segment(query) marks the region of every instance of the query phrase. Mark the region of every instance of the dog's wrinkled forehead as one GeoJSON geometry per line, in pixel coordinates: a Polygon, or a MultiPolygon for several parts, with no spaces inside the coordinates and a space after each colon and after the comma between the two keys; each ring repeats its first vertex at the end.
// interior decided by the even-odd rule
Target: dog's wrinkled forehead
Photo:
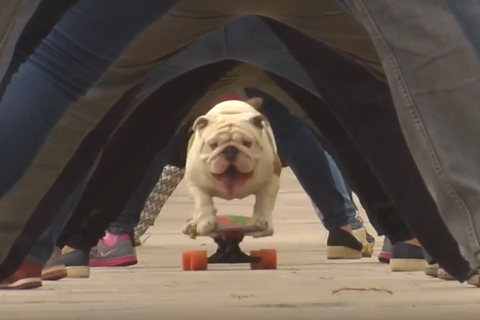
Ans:
{"type": "Polygon", "coordinates": [[[231,135],[240,130],[244,133],[250,132],[251,135],[261,134],[261,132],[266,122],[265,117],[257,110],[260,109],[263,100],[259,98],[253,98],[246,102],[234,100],[229,101],[225,101],[216,105],[206,114],[197,118],[192,126],[192,130],[196,132],[201,136],[205,134],[209,136],[214,135],[231,136],[228,138],[234,138],[231,135]]]}
{"type": "Polygon", "coordinates": [[[205,115],[197,118],[192,127],[193,131],[200,132],[204,131],[207,128],[211,130],[219,131],[218,133],[230,130],[233,130],[238,127],[246,129],[252,126],[257,129],[262,129],[266,121],[265,117],[261,113],[256,110],[261,107],[262,100],[257,97],[246,102],[238,101],[234,100],[230,101],[226,101],[218,104],[205,115]]]}
{"type": "Polygon", "coordinates": [[[220,135],[226,135],[231,136],[236,134],[257,136],[262,134],[262,130],[264,127],[266,120],[264,116],[260,114],[255,115],[249,114],[237,114],[233,115],[226,115],[204,116],[198,118],[193,128],[193,130],[201,136],[220,135]]]}

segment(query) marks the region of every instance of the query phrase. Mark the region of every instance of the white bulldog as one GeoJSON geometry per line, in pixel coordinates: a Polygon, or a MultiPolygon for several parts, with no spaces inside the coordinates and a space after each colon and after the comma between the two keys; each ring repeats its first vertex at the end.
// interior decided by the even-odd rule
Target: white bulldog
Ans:
{"type": "Polygon", "coordinates": [[[277,151],[274,136],[270,125],[264,116],[257,110],[261,107],[262,99],[254,98],[246,102],[233,100],[220,103],[211,109],[206,115],[198,117],[194,123],[192,128],[194,132],[189,142],[185,172],[185,180],[194,202],[194,210],[192,219],[186,224],[184,232],[194,238],[198,235],[207,235],[214,231],[217,227],[216,209],[212,198],[217,197],[228,200],[237,199],[242,199],[250,195],[255,195],[256,201],[253,210],[253,221],[259,231],[253,237],[264,237],[273,235],[272,213],[279,189],[279,180],[282,167],[277,151]]]}

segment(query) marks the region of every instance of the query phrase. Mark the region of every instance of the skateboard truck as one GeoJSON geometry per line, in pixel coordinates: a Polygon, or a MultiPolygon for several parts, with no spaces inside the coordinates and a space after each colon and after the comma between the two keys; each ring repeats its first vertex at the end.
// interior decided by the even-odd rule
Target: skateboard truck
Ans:
{"type": "Polygon", "coordinates": [[[215,253],[211,255],[208,259],[208,264],[234,264],[245,263],[243,264],[259,263],[262,259],[259,257],[252,257],[241,250],[240,244],[243,240],[243,236],[239,237],[218,236],[213,238],[214,242],[218,245],[218,247],[215,253]]]}

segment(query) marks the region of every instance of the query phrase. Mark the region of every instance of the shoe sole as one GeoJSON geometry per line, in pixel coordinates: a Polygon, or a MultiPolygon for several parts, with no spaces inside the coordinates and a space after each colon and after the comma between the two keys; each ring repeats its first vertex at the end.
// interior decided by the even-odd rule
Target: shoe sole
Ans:
{"type": "Polygon", "coordinates": [[[326,253],[327,259],[337,260],[338,259],[361,259],[362,257],[362,251],[358,251],[354,249],[346,247],[340,246],[329,246],[326,253]]]}
{"type": "Polygon", "coordinates": [[[60,280],[67,277],[68,273],[65,267],[53,267],[51,268],[47,268],[42,271],[42,278],[40,278],[44,281],[55,281],[60,280]]]}
{"type": "Polygon", "coordinates": [[[438,279],[449,281],[453,281],[457,279],[454,278],[443,269],[441,268],[439,268],[437,274],[438,279]]]}
{"type": "Polygon", "coordinates": [[[37,288],[42,287],[42,282],[41,278],[33,277],[35,278],[27,278],[18,280],[13,283],[9,284],[1,284],[0,286],[0,290],[18,290],[33,289],[37,288]]]}
{"type": "Polygon", "coordinates": [[[396,272],[410,272],[421,271],[425,272],[425,260],[421,259],[390,259],[390,261],[391,271],[396,272]]]}
{"type": "Polygon", "coordinates": [[[437,278],[438,276],[439,270],[438,266],[432,266],[429,265],[425,266],[425,275],[429,276],[430,277],[437,278]]]}
{"type": "Polygon", "coordinates": [[[69,266],[66,267],[67,274],[67,278],[76,278],[80,279],[89,278],[90,276],[90,267],[88,266],[80,266],[82,267],[77,266],[67,267],[69,266]]]}
{"type": "Polygon", "coordinates": [[[124,267],[129,266],[136,265],[138,262],[137,258],[133,257],[122,257],[120,258],[113,259],[97,260],[90,260],[90,267],[124,267]]]}

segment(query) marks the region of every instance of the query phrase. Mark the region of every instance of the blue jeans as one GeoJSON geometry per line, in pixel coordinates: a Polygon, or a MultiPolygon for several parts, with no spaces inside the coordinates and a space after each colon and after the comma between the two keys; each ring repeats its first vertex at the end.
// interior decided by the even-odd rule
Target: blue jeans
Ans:
{"type": "Polygon", "coordinates": [[[268,119],[274,132],[280,157],[288,164],[304,189],[315,205],[317,214],[327,230],[335,230],[349,224],[356,228],[361,226],[356,218],[356,208],[351,200],[342,177],[334,161],[324,149],[315,136],[304,122],[290,114],[289,110],[270,96],[258,90],[249,88],[245,90],[248,96],[261,97],[264,101],[263,112],[268,119]],[[304,153],[308,150],[308,156],[304,153]]]}
{"type": "MultiPolygon", "coordinates": [[[[18,72],[19,68],[39,46],[44,38],[46,38],[50,32],[68,10],[81,0],[57,0],[27,1],[22,2],[28,2],[28,6],[32,6],[36,2],[40,2],[30,20],[25,17],[28,22],[25,26],[20,36],[17,41],[11,41],[14,48],[10,63],[8,63],[8,57],[1,56],[0,69],[0,101],[14,73],[18,72]],[[9,66],[4,73],[3,61],[9,66]]],[[[15,39],[16,35],[9,38],[15,39]]],[[[23,23],[23,19],[18,19],[23,23]]],[[[8,49],[10,55],[11,48],[8,49]]],[[[29,11],[27,15],[31,15],[29,11]]],[[[0,47],[0,52],[3,50],[0,47]]],[[[33,7],[28,10],[31,11],[33,7]]]]}
{"type": "MultiPolygon", "coordinates": [[[[322,137],[324,136],[317,135],[317,139],[323,147],[328,155],[333,161],[335,165],[339,170],[342,174],[343,167],[337,165],[341,163],[338,159],[335,150],[332,149],[329,142],[322,137]]],[[[384,236],[385,232],[383,228],[379,223],[377,214],[372,214],[367,212],[368,218],[370,223],[375,230],[379,236],[384,236]]],[[[342,180],[338,183],[340,184],[343,183],[350,199],[350,200],[358,212],[358,209],[353,201],[353,193],[350,186],[351,185],[346,177],[349,176],[341,174],[342,180]]],[[[361,226],[359,223],[357,226],[361,226]]]]}
{"type": "Polygon", "coordinates": [[[0,3],[0,82],[5,74],[13,54],[17,40],[30,18],[32,16],[41,0],[2,0],[0,3]]]}

